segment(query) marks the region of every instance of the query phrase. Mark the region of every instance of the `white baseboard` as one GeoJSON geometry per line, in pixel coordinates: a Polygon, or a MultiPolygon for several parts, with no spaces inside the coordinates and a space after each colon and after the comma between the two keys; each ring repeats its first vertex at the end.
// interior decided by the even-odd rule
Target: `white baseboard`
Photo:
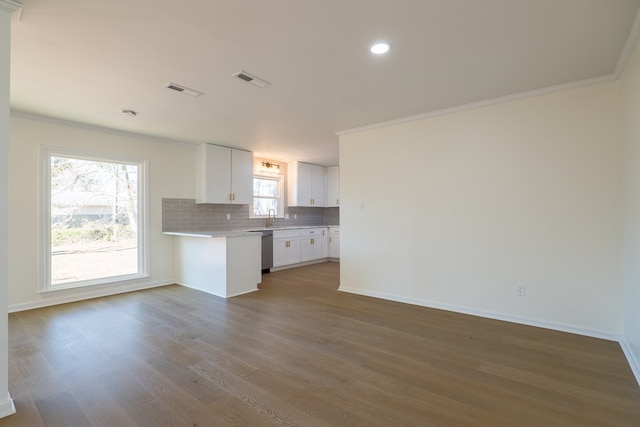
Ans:
{"type": "Polygon", "coordinates": [[[288,269],[317,264],[327,262],[332,260],[335,258],[323,258],[315,260],[314,260],[298,263],[285,265],[277,267],[274,267],[270,268],[270,272],[275,272],[288,269]]]}
{"type": "Polygon", "coordinates": [[[85,288],[73,290],[69,290],[59,294],[43,296],[42,300],[17,304],[8,305],[8,312],[10,313],[40,308],[90,299],[130,292],[146,289],[164,286],[177,283],[175,280],[162,280],[164,281],[135,283],[126,285],[101,287],[93,289],[89,288],[85,288]]]}
{"type": "Polygon", "coordinates": [[[339,291],[404,303],[448,311],[471,315],[514,323],[571,333],[586,336],[618,342],[620,341],[620,336],[606,331],[594,330],[571,325],[549,322],[541,320],[480,310],[467,307],[444,304],[426,300],[404,297],[386,293],[352,288],[340,286],[339,291]]]}
{"type": "Polygon", "coordinates": [[[16,409],[14,403],[14,402],[9,393],[7,393],[7,397],[6,398],[1,400],[0,403],[0,418],[3,418],[16,413],[16,409]]]}
{"type": "Polygon", "coordinates": [[[239,296],[248,294],[253,292],[257,292],[259,289],[257,286],[256,289],[253,289],[245,291],[230,295],[229,295],[225,298],[231,298],[239,296]]]}
{"type": "Polygon", "coordinates": [[[622,349],[627,359],[631,369],[634,375],[639,386],[640,386],[640,360],[633,352],[631,348],[627,343],[624,338],[621,338],[619,342],[622,349]]]}

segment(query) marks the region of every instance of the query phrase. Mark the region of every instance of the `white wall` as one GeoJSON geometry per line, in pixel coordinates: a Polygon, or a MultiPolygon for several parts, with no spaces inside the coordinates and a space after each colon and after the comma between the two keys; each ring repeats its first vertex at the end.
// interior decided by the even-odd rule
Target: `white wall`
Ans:
{"type": "Polygon", "coordinates": [[[9,266],[9,310],[13,311],[95,296],[115,292],[113,287],[96,286],[83,290],[62,291],[50,294],[39,294],[38,289],[39,272],[38,263],[41,243],[39,234],[40,190],[40,150],[42,145],[95,151],[99,153],[116,154],[148,159],[149,191],[149,205],[150,277],[125,286],[115,287],[116,291],[147,287],[175,282],[173,237],[162,235],[161,198],[195,198],[195,147],[160,142],[154,140],[61,123],[37,120],[14,115],[10,118],[9,163],[9,266]]]}
{"type": "Polygon", "coordinates": [[[15,412],[15,407],[8,390],[8,318],[7,314],[8,298],[8,286],[9,280],[8,273],[10,248],[9,243],[9,215],[8,211],[9,201],[9,182],[8,177],[9,161],[8,157],[9,145],[9,136],[10,68],[11,14],[20,8],[20,4],[13,1],[0,0],[0,418],[7,416],[15,412]]]}
{"type": "Polygon", "coordinates": [[[623,303],[622,312],[623,345],[639,383],[640,381],[640,44],[637,44],[633,54],[623,74],[620,82],[622,105],[622,134],[624,145],[623,157],[624,161],[624,206],[622,266],[622,299],[623,303]]]}
{"type": "Polygon", "coordinates": [[[341,196],[341,290],[500,318],[615,339],[620,332],[621,291],[619,274],[621,197],[621,160],[618,83],[614,82],[504,103],[340,136],[341,196]],[[516,283],[526,284],[526,297],[515,297],[516,283]]]}

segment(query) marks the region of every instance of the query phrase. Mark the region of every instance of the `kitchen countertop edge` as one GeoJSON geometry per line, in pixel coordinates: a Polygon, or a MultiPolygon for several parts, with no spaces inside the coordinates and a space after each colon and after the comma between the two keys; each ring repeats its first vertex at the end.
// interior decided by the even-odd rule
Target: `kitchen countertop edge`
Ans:
{"type": "Polygon", "coordinates": [[[209,231],[201,232],[197,231],[189,232],[170,232],[166,231],[162,234],[169,235],[187,237],[203,237],[207,238],[224,237],[238,237],[254,235],[263,231],[291,230],[298,229],[320,228],[324,227],[333,228],[339,227],[339,225],[317,225],[315,226],[295,226],[260,228],[241,230],[217,231],[209,231]]]}
{"type": "Polygon", "coordinates": [[[255,236],[257,232],[243,231],[212,231],[208,232],[163,232],[163,234],[176,236],[183,237],[199,237],[208,238],[231,237],[236,237],[255,236]]]}

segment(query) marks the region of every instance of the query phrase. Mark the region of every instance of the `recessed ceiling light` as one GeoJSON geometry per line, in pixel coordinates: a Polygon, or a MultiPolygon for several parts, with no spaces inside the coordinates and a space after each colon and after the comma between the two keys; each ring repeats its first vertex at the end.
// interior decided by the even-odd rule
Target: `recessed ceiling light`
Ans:
{"type": "Polygon", "coordinates": [[[387,53],[390,49],[390,45],[388,43],[384,42],[380,42],[371,46],[370,51],[374,54],[379,55],[387,53]]]}

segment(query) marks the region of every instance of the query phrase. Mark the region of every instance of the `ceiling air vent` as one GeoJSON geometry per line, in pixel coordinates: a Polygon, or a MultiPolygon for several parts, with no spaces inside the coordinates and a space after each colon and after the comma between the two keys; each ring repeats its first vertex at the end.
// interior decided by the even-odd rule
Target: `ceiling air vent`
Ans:
{"type": "Polygon", "coordinates": [[[163,86],[164,87],[193,97],[197,97],[203,95],[204,93],[191,89],[181,85],[174,83],[170,82],[163,86]]]}
{"type": "Polygon", "coordinates": [[[254,85],[258,87],[263,88],[272,84],[251,74],[244,71],[238,71],[231,76],[237,78],[254,85]]]}

